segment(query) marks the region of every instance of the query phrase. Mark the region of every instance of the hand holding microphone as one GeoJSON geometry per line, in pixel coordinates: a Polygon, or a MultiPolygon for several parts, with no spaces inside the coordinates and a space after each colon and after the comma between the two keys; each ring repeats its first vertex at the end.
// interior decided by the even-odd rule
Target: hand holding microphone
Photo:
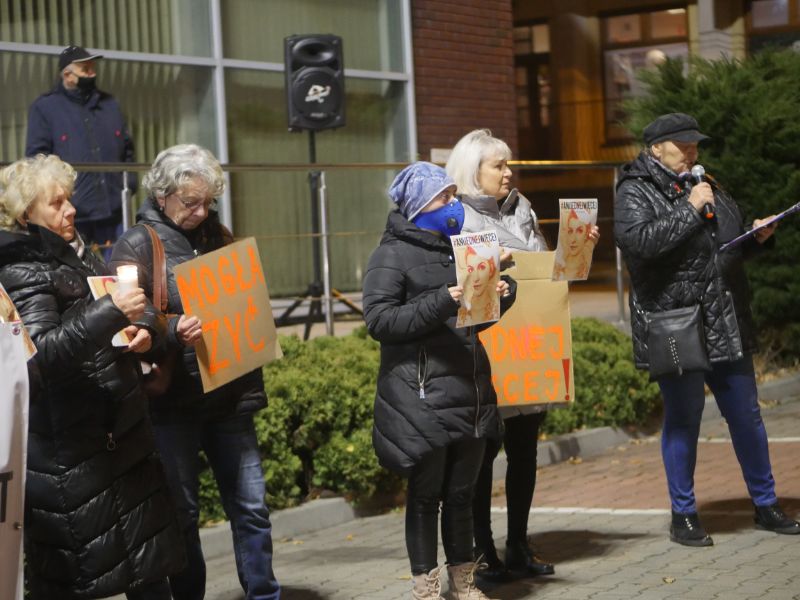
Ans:
{"type": "Polygon", "coordinates": [[[696,184],[692,189],[689,199],[689,201],[702,216],[707,220],[713,220],[715,217],[715,203],[712,187],[705,181],[705,170],[702,165],[696,164],[691,168],[691,174],[696,184]]]}

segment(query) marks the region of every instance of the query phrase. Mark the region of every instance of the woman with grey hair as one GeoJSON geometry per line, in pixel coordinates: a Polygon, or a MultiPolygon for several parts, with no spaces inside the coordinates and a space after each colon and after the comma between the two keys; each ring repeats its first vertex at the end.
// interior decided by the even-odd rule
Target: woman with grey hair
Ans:
{"type": "Polygon", "coordinates": [[[201,465],[199,453],[204,452],[212,469],[232,531],[238,575],[248,600],[278,600],[280,589],[273,573],[271,527],[265,496],[264,477],[252,414],[267,405],[260,370],[255,370],[209,393],[203,393],[194,346],[201,341],[202,324],[197,317],[188,317],[184,314],[174,274],[175,267],[200,255],[216,250],[233,241],[232,233],[220,223],[215,206],[216,200],[224,191],[224,178],[220,164],[210,151],[197,145],[177,145],[162,151],[142,181],[148,195],[137,216],[137,225],[126,232],[115,245],[111,260],[112,266],[137,265],[142,287],[151,294],[155,269],[166,272],[168,327],[167,350],[158,362],[171,376],[163,389],[151,391],[151,412],[158,444],[178,506],[188,558],[188,566],[184,571],[169,578],[174,600],[202,599],[205,589],[206,570],[198,530],[198,496],[201,465]],[[152,230],[163,244],[165,266],[153,264],[152,230]]]}
{"type": "Polygon", "coordinates": [[[0,172],[0,281],[14,303],[38,351],[28,364],[31,391],[25,517],[26,578],[32,600],[60,598],[101,598],[125,592],[129,599],[170,600],[166,576],[182,568],[183,558],[178,525],[164,473],[157,455],[137,357],[165,335],[163,316],[146,303],[142,288],[109,294],[94,301],[86,278],[106,274],[105,265],[85,247],[74,225],[75,210],[70,201],[76,176],[73,168],[55,156],[40,155],[15,162],[0,172]],[[123,328],[132,339],[127,348],[113,347],[112,337],[123,328]]]}
{"type": "MultiPolygon", "coordinates": [[[[507,532],[505,564],[498,557],[493,538],[490,515],[492,480],[492,464],[502,446],[489,440],[476,487],[473,510],[476,557],[481,556],[488,567],[477,574],[488,581],[502,581],[508,579],[510,570],[532,576],[554,574],[554,565],[538,560],[528,542],[528,519],[536,481],[537,445],[540,426],[546,416],[547,405],[530,405],[521,407],[498,407],[505,426],[503,442],[507,460],[506,482],[507,512],[507,532]]],[[[511,150],[505,142],[495,137],[486,129],[477,129],[463,136],[454,147],[446,166],[447,173],[455,180],[466,213],[462,233],[495,230],[502,248],[507,251],[547,251],[547,243],[539,228],[538,221],[529,201],[510,185],[512,173],[507,163],[511,158],[511,150]]],[[[594,226],[589,237],[595,244],[599,236],[599,230],[594,226]]]]}

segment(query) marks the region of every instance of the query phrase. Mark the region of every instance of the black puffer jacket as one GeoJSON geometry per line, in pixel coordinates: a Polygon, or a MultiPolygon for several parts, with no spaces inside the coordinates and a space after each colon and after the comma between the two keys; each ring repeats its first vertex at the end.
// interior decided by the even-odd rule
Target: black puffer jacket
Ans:
{"type": "Polygon", "coordinates": [[[743,264],[744,257],[760,250],[761,245],[753,240],[718,254],[711,265],[715,248],[744,232],[741,212],[731,196],[712,182],[716,206],[716,220],[705,221],[688,201],[690,187],[644,152],[637,159],[623,168],[615,201],[615,237],[625,259],[631,278],[630,306],[635,362],[640,369],[648,366],[646,341],[647,327],[642,311],[658,311],[693,305],[701,295],[708,355],[712,362],[734,361],[755,350],[756,342],[749,301],[750,295],[743,264]],[[703,289],[706,277],[710,277],[707,287],[703,289]]]}
{"type": "MultiPolygon", "coordinates": [[[[373,443],[381,465],[404,475],[430,451],[466,437],[499,437],[500,424],[488,358],[474,328],[455,328],[457,306],[447,289],[456,283],[453,253],[449,240],[418,228],[395,210],[390,214],[382,241],[371,257],[364,280],[363,295],[365,318],[370,334],[381,343],[381,360],[374,411],[373,443]]],[[[515,299],[516,283],[509,279],[512,293],[501,300],[501,311],[508,309],[515,299]]]]}
{"type": "MultiPolygon", "coordinates": [[[[39,352],[30,363],[31,391],[26,497],[25,551],[32,586],[45,598],[97,598],[113,595],[144,582],[155,581],[181,569],[184,561],[182,542],[161,464],[156,453],[136,356],[111,346],[112,334],[130,323],[108,296],[93,302],[85,277],[104,273],[104,266],[89,252],[82,261],[64,240],[43,228],[28,234],[0,231],[0,279],[15,304],[39,352]]],[[[144,322],[156,335],[164,336],[164,324],[152,309],[144,322]]]]}
{"type": "MultiPolygon", "coordinates": [[[[111,268],[124,264],[134,264],[138,266],[140,282],[148,297],[152,296],[153,249],[149,234],[143,224],[147,224],[155,229],[163,243],[167,266],[168,314],[181,315],[183,310],[173,270],[175,266],[221,247],[233,241],[232,236],[220,223],[216,212],[212,211],[204,222],[194,230],[182,230],[160,211],[152,201],[148,200],[142,206],[137,216],[138,225],[128,230],[115,244],[110,263],[111,268]]],[[[239,414],[251,413],[267,405],[260,368],[247,374],[207,394],[203,391],[194,348],[182,346],[176,335],[178,316],[169,318],[167,347],[180,352],[181,360],[177,361],[168,391],[151,402],[151,414],[155,423],[181,421],[187,419],[208,420],[239,414]]]]}

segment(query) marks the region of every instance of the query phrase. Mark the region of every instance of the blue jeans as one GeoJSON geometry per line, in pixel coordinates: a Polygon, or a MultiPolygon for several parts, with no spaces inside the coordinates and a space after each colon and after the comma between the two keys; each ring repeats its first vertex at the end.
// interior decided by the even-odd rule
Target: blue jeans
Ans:
{"type": "Polygon", "coordinates": [[[183,572],[169,578],[174,600],[201,600],[205,593],[206,569],[198,531],[199,450],[203,450],[211,466],[231,528],[238,575],[247,600],[279,600],[280,590],[272,569],[273,550],[269,514],[265,501],[265,483],[252,415],[237,415],[219,421],[154,424],[156,440],[176,504],[186,543],[188,566],[183,572]]]}
{"type": "Polygon", "coordinates": [[[662,433],[662,454],[673,511],[684,514],[697,512],[694,490],[694,475],[701,418],[704,406],[704,382],[708,385],[728,426],[735,453],[739,462],[747,488],[754,504],[758,506],[771,505],[777,501],[768,450],[767,436],[757,401],[758,397],[752,359],[749,355],[737,361],[713,364],[711,372],[696,372],[662,378],[658,381],[664,400],[664,423],[662,433]]]}

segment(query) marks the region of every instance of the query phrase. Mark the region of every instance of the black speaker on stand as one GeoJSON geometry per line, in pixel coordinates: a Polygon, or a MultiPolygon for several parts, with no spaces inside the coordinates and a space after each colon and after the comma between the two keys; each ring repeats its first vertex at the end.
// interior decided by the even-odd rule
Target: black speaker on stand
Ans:
{"type": "MultiPolygon", "coordinates": [[[[327,34],[292,35],[284,39],[285,79],[288,125],[291,132],[309,131],[309,164],[316,164],[316,131],[345,126],[345,102],[344,69],[342,53],[342,39],[338,36],[327,34]]],[[[308,340],[312,323],[325,320],[322,310],[322,296],[324,292],[322,277],[320,230],[319,186],[321,173],[317,170],[309,172],[309,182],[311,197],[313,265],[313,280],[302,297],[294,301],[276,321],[278,326],[286,325],[296,321],[290,318],[292,313],[306,298],[311,301],[307,316],[300,321],[305,321],[304,339],[308,340]]],[[[344,303],[354,312],[362,313],[361,309],[336,290],[331,290],[332,295],[344,303]]]]}

